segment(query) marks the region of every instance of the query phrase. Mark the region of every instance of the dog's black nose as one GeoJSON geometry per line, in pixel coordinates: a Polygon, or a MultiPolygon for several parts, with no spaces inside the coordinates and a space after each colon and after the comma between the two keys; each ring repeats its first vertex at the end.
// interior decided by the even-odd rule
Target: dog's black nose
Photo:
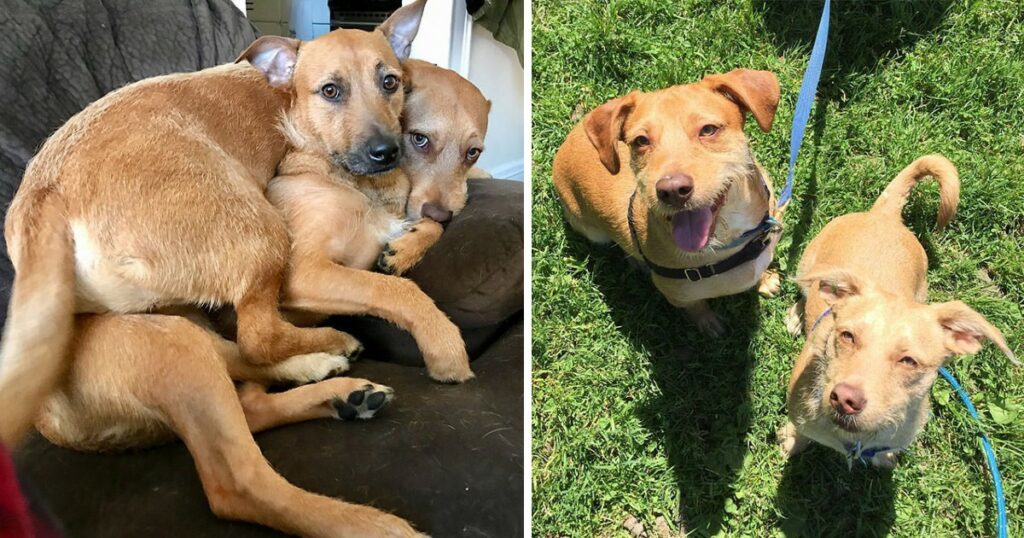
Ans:
{"type": "Polygon", "coordinates": [[[667,175],[656,182],[655,187],[659,201],[674,207],[681,207],[691,198],[693,191],[693,178],[686,174],[667,175]]]}
{"type": "Polygon", "coordinates": [[[424,204],[421,209],[421,214],[425,217],[432,219],[441,224],[444,224],[451,220],[453,215],[452,211],[447,210],[436,204],[428,202],[424,204]]]}
{"type": "Polygon", "coordinates": [[[379,135],[371,138],[367,144],[367,154],[369,159],[374,163],[378,165],[386,166],[394,164],[398,158],[399,152],[399,147],[395,138],[379,135]]]}
{"type": "Polygon", "coordinates": [[[830,394],[830,404],[836,412],[842,415],[854,415],[858,414],[865,408],[867,401],[865,395],[861,389],[845,383],[838,383],[830,394]]]}

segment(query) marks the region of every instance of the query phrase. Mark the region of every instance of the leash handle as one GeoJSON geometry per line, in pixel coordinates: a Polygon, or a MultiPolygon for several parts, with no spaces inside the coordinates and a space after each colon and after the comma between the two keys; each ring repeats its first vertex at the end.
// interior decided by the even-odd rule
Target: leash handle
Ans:
{"type": "Polygon", "coordinates": [[[783,208],[791,199],[796,164],[820,77],[826,49],[830,14],[830,0],[825,0],[824,6],[808,64],[802,82],[795,110],[791,131],[790,157],[786,183],[780,194],[777,204],[777,208],[783,208]]]}
{"type": "Polygon", "coordinates": [[[942,367],[939,372],[957,393],[964,405],[979,427],[979,435],[989,468],[991,473],[994,486],[998,515],[997,524],[997,534],[999,538],[1008,538],[1008,523],[1006,505],[1001,476],[993,447],[987,435],[980,429],[981,421],[979,414],[966,391],[955,378],[946,368],[942,367]]]}

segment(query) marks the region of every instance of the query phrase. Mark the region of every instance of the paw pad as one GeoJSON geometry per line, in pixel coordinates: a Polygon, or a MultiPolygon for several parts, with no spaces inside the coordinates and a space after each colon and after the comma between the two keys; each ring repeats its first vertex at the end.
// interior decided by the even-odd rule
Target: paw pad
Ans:
{"type": "Polygon", "coordinates": [[[368,384],[352,392],[345,399],[337,398],[331,402],[339,418],[343,420],[370,419],[392,399],[393,390],[388,387],[368,384]]]}

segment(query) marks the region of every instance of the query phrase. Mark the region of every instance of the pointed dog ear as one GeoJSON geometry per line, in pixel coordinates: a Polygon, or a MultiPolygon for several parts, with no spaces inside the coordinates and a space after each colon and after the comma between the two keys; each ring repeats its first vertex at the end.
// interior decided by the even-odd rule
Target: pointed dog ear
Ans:
{"type": "Polygon", "coordinates": [[[633,109],[637,92],[631,92],[630,94],[606,102],[586,115],[583,121],[587,136],[597,150],[601,162],[612,175],[618,174],[620,165],[616,143],[623,138],[623,126],[628,115],[633,109]]]}
{"type": "Polygon", "coordinates": [[[952,354],[961,355],[977,353],[986,339],[995,344],[1007,357],[1013,364],[1020,366],[1021,364],[1009,348],[1001,332],[980,314],[959,300],[932,305],[931,308],[935,311],[937,319],[945,334],[945,346],[952,354]]]}
{"type": "Polygon", "coordinates": [[[418,0],[411,4],[401,7],[390,15],[378,28],[385,36],[399,61],[403,62],[408,59],[411,51],[411,45],[417,34],[423,16],[426,0],[418,0]]]}
{"type": "Polygon", "coordinates": [[[780,97],[780,90],[777,78],[772,72],[743,69],[736,69],[724,74],[708,75],[702,80],[711,86],[714,90],[724,94],[739,105],[742,112],[753,114],[761,130],[767,132],[771,129],[780,97]]]}
{"type": "Polygon", "coordinates": [[[235,63],[245,60],[258,69],[262,71],[270,85],[276,87],[286,87],[290,86],[300,44],[299,40],[277,36],[263,36],[254,41],[247,49],[240,54],[235,63]]]}
{"type": "Polygon", "coordinates": [[[857,277],[848,271],[840,269],[828,269],[821,271],[799,276],[796,280],[803,287],[812,287],[816,281],[819,294],[829,307],[836,307],[848,298],[864,294],[867,290],[867,285],[857,277]]]}

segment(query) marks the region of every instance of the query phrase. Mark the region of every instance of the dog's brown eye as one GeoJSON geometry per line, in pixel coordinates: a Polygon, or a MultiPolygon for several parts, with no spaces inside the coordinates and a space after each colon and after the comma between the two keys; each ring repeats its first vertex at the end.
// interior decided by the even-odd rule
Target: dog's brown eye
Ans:
{"type": "Polygon", "coordinates": [[[909,367],[916,367],[918,364],[916,360],[908,356],[903,356],[899,361],[899,363],[909,367]]]}
{"type": "Polygon", "coordinates": [[[399,85],[399,79],[394,75],[389,74],[384,77],[382,81],[382,86],[384,90],[390,93],[396,91],[399,85]]]}
{"type": "Polygon", "coordinates": [[[341,90],[337,85],[332,83],[328,83],[321,87],[320,92],[323,97],[329,101],[338,101],[341,95],[341,90]]]}
{"type": "Polygon", "coordinates": [[[412,142],[414,146],[420,149],[424,149],[429,143],[429,138],[425,135],[418,133],[412,133],[412,142]]]}
{"type": "Polygon", "coordinates": [[[466,158],[467,160],[472,161],[476,160],[481,154],[482,150],[478,148],[471,148],[467,151],[466,158]]]}
{"type": "Polygon", "coordinates": [[[852,344],[855,340],[853,333],[849,331],[842,331],[839,335],[840,339],[847,343],[852,344]]]}
{"type": "Polygon", "coordinates": [[[643,135],[640,135],[633,139],[633,145],[638,148],[642,148],[650,145],[650,141],[649,138],[643,135]]]}
{"type": "Polygon", "coordinates": [[[707,137],[715,135],[721,128],[713,124],[709,124],[703,126],[700,131],[699,135],[702,137],[707,137]]]}

